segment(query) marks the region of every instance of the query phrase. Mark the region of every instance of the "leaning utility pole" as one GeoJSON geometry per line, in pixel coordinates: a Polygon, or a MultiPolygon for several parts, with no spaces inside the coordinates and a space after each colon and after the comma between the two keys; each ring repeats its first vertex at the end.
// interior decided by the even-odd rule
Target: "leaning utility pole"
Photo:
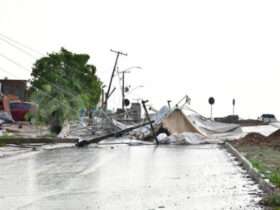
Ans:
{"type": "Polygon", "coordinates": [[[145,104],[149,101],[148,100],[144,101],[143,99],[142,101],[142,105],[144,109],[146,116],[147,119],[150,125],[151,131],[152,134],[155,140],[157,145],[159,144],[158,137],[157,139],[156,133],[153,126],[153,121],[151,121],[148,111],[145,104]]]}
{"type": "Polygon", "coordinates": [[[107,109],[108,101],[109,98],[111,94],[110,92],[113,79],[116,69],[119,57],[119,55],[122,55],[127,56],[127,54],[120,51],[116,51],[111,49],[110,51],[117,54],[116,57],[115,63],[113,69],[112,74],[110,80],[110,81],[105,97],[104,107],[105,111],[107,109]]]}

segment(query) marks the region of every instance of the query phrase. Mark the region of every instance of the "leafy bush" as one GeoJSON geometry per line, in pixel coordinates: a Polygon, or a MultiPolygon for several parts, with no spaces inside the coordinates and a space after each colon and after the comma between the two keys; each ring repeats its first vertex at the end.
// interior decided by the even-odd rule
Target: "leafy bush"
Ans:
{"type": "Polygon", "coordinates": [[[279,171],[276,171],[272,172],[272,173],[269,177],[270,181],[278,187],[280,187],[280,172],[279,171]]]}

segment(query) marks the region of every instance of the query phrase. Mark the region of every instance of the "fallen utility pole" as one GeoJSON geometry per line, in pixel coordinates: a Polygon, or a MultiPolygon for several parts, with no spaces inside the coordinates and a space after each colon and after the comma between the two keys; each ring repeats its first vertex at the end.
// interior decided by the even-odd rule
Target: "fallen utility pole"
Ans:
{"type": "Polygon", "coordinates": [[[119,137],[123,135],[128,132],[133,130],[150,124],[152,122],[147,122],[134,126],[124,129],[123,130],[112,133],[105,135],[94,138],[90,140],[83,140],[76,143],[77,148],[78,147],[81,147],[86,146],[92,143],[97,143],[105,139],[112,137],[119,137]]]}
{"type": "Polygon", "coordinates": [[[121,55],[127,56],[127,54],[120,51],[116,51],[111,49],[111,52],[113,52],[117,54],[116,57],[115,63],[113,69],[110,80],[107,92],[106,91],[105,100],[104,107],[102,107],[106,110],[107,110],[108,100],[111,94],[110,95],[111,87],[113,79],[116,69],[119,57],[121,55]]]}
{"type": "Polygon", "coordinates": [[[153,121],[151,121],[149,115],[145,104],[149,101],[148,100],[144,101],[142,99],[142,103],[146,116],[146,117],[149,122],[151,129],[152,134],[158,146],[159,142],[156,135],[153,125],[153,121]]]}

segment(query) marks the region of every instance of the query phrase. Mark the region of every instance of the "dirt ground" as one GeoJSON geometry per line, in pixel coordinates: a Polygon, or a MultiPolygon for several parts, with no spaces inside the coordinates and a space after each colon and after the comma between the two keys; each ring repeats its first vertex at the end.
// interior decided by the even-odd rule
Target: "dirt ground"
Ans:
{"type": "Polygon", "coordinates": [[[262,173],[275,185],[280,188],[280,129],[267,137],[261,135],[257,133],[251,133],[243,138],[236,141],[231,144],[235,147],[249,160],[250,160],[254,167],[258,169],[262,173]]]}
{"type": "Polygon", "coordinates": [[[278,130],[266,137],[258,133],[250,133],[248,134],[244,137],[234,142],[234,145],[239,146],[244,146],[248,145],[257,146],[266,146],[269,148],[271,148],[280,151],[280,130],[278,130]]]}
{"type": "MultiPolygon", "coordinates": [[[[234,147],[238,149],[252,164],[255,168],[274,184],[277,188],[279,189],[275,191],[280,191],[280,134],[279,130],[267,137],[261,135],[257,133],[251,133],[243,138],[236,141],[232,143],[234,147]]],[[[263,202],[267,205],[272,207],[268,207],[268,209],[276,210],[280,210],[279,199],[280,199],[279,194],[275,195],[271,195],[273,199],[269,199],[270,195],[266,195],[269,197],[264,198],[263,202]],[[268,203],[267,200],[271,200],[268,203]]]]}
{"type": "Polygon", "coordinates": [[[44,126],[37,126],[29,124],[30,123],[20,122],[22,123],[6,124],[2,125],[1,127],[6,133],[4,137],[10,136],[8,135],[9,133],[11,137],[12,136],[15,137],[28,137],[32,138],[46,136],[50,136],[51,134],[49,131],[48,127],[44,126]]]}

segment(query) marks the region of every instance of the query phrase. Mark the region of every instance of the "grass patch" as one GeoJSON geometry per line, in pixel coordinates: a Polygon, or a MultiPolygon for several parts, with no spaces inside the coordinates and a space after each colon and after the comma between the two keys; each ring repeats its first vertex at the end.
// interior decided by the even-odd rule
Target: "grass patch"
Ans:
{"type": "Polygon", "coordinates": [[[276,171],[278,172],[273,172],[270,176],[269,178],[271,182],[277,186],[278,187],[280,187],[280,171],[276,171]]]}
{"type": "Polygon", "coordinates": [[[261,202],[262,204],[267,206],[272,207],[273,210],[280,210],[280,164],[279,166],[280,160],[280,151],[274,148],[268,146],[262,145],[261,146],[257,145],[234,145],[236,149],[240,151],[251,163],[253,167],[259,171],[259,173],[264,174],[265,178],[269,179],[271,183],[275,185],[278,189],[273,193],[266,196],[265,196],[261,202]]]}
{"type": "Polygon", "coordinates": [[[6,134],[8,133],[4,133],[4,134],[0,136],[0,147],[7,146],[5,145],[9,144],[9,139],[12,139],[16,137],[12,134],[10,133],[6,134]]]}
{"type": "Polygon", "coordinates": [[[280,193],[278,192],[274,192],[276,193],[273,193],[265,197],[261,202],[263,204],[267,206],[273,207],[277,210],[279,210],[280,208],[280,193]]]}
{"type": "Polygon", "coordinates": [[[0,140],[3,139],[14,138],[14,135],[12,134],[8,134],[4,133],[4,134],[0,136],[0,140]]]}
{"type": "Polygon", "coordinates": [[[261,173],[265,176],[265,178],[269,179],[271,183],[272,183],[279,188],[280,188],[280,164],[279,166],[280,160],[280,151],[270,147],[264,145],[260,146],[254,145],[235,145],[237,149],[238,150],[244,154],[247,159],[251,162],[254,168],[255,168],[261,173]]]}
{"type": "Polygon", "coordinates": [[[265,171],[265,167],[264,166],[259,160],[253,159],[249,161],[252,163],[253,167],[257,169],[258,171],[263,172],[265,171]]]}
{"type": "Polygon", "coordinates": [[[280,187],[280,171],[278,170],[271,170],[271,168],[267,166],[262,162],[259,160],[253,159],[249,159],[253,166],[255,168],[261,173],[268,179],[271,180],[269,181],[275,185],[275,186],[280,187]]]}
{"type": "Polygon", "coordinates": [[[13,138],[13,135],[8,135],[5,133],[1,136],[0,137],[0,147],[6,146],[5,138],[6,139],[13,138]]]}
{"type": "Polygon", "coordinates": [[[0,143],[0,147],[2,147],[6,145],[5,143],[1,142],[0,143]]]}

